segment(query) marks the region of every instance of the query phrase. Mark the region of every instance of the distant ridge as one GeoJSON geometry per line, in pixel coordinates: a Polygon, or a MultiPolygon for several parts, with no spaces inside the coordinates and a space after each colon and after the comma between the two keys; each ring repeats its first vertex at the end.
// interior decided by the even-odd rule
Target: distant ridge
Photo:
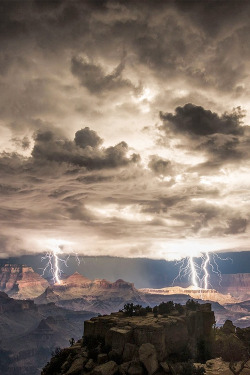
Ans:
{"type": "Polygon", "coordinates": [[[30,267],[25,265],[11,264],[8,263],[1,267],[0,268],[0,291],[6,292],[8,295],[17,299],[32,299],[38,296],[45,291],[49,284],[44,278],[37,273],[30,267]]]}

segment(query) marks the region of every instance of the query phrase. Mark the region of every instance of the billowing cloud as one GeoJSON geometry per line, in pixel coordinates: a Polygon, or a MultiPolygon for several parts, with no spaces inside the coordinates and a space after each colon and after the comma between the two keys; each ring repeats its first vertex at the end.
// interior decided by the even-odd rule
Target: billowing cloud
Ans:
{"type": "Polygon", "coordinates": [[[140,159],[139,155],[133,153],[130,157],[126,157],[129,150],[128,146],[125,142],[121,142],[117,145],[106,148],[98,148],[102,141],[100,137],[93,131],[87,127],[76,132],[74,141],[71,141],[65,138],[59,137],[51,131],[39,132],[35,137],[35,144],[32,153],[33,159],[43,161],[63,163],[68,163],[76,166],[83,167],[89,170],[96,169],[123,167],[131,162],[138,162],[140,159]]]}
{"type": "Polygon", "coordinates": [[[249,189],[250,145],[249,89],[250,47],[248,41],[249,29],[249,2],[220,1],[211,6],[210,1],[103,1],[53,1],[31,0],[20,3],[16,1],[2,1],[0,15],[0,167],[1,175],[0,198],[1,210],[0,214],[1,252],[8,253],[43,250],[44,239],[55,238],[69,240],[80,253],[164,258],[173,259],[207,250],[242,249],[248,247],[250,200],[249,189]]]}

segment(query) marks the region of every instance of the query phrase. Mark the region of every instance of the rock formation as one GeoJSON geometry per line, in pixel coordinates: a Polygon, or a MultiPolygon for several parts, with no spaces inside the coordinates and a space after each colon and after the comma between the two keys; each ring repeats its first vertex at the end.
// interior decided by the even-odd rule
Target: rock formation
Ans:
{"type": "Polygon", "coordinates": [[[170,314],[156,316],[151,311],[145,316],[128,316],[122,312],[94,318],[84,322],[84,338],[75,345],[58,353],[44,369],[41,375],[51,375],[53,368],[57,368],[57,373],[63,375],[82,375],[86,374],[97,375],[141,375],[166,374],[169,370],[168,362],[170,358],[178,357],[185,348],[189,350],[190,358],[198,358],[200,354],[201,343],[204,352],[208,353],[213,343],[213,332],[212,327],[215,321],[213,312],[210,304],[197,305],[195,310],[183,309],[182,313],[175,310],[170,314]]]}
{"type": "Polygon", "coordinates": [[[0,291],[6,292],[8,295],[17,299],[32,299],[38,296],[45,291],[49,284],[45,279],[38,274],[34,272],[33,268],[23,265],[6,264],[0,268],[0,291]]]}
{"type": "Polygon", "coordinates": [[[239,301],[239,299],[233,298],[228,292],[225,294],[219,293],[217,290],[213,289],[207,289],[199,288],[191,286],[187,288],[183,288],[178,286],[174,287],[169,287],[158,289],[147,288],[145,289],[139,289],[140,292],[146,294],[155,294],[166,295],[181,294],[185,294],[197,299],[206,300],[217,302],[221,304],[231,303],[235,303],[239,301]]]}
{"type": "Polygon", "coordinates": [[[216,286],[215,282],[214,284],[219,291],[224,294],[229,293],[236,298],[240,299],[242,301],[246,300],[250,300],[250,273],[239,273],[237,274],[223,274],[221,280],[216,286]]]}

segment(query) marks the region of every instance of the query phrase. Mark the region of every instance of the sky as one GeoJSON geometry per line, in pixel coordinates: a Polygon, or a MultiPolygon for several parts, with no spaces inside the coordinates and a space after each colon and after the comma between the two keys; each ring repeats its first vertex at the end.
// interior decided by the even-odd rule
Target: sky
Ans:
{"type": "Polygon", "coordinates": [[[37,254],[60,245],[60,251],[92,256],[111,256],[175,260],[187,256],[197,256],[206,251],[236,252],[249,250],[250,174],[250,93],[249,89],[250,45],[248,40],[250,31],[250,1],[189,1],[179,0],[173,1],[37,0],[9,1],[1,0],[0,6],[0,254],[2,258],[32,253],[37,254]]]}

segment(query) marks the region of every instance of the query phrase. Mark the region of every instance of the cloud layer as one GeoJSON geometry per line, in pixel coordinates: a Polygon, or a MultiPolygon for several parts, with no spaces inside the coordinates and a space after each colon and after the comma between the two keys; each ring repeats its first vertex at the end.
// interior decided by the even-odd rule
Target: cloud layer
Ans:
{"type": "Polygon", "coordinates": [[[1,184],[0,189],[1,255],[43,251],[46,246],[46,239],[54,238],[72,242],[72,249],[88,255],[118,255],[174,259],[204,251],[230,249],[248,249],[250,141],[249,114],[249,88],[250,49],[248,41],[250,26],[248,15],[250,4],[244,1],[217,1],[211,7],[211,1],[99,1],[52,1],[30,0],[22,3],[15,1],[3,1],[0,6],[0,153],[1,184]]]}

